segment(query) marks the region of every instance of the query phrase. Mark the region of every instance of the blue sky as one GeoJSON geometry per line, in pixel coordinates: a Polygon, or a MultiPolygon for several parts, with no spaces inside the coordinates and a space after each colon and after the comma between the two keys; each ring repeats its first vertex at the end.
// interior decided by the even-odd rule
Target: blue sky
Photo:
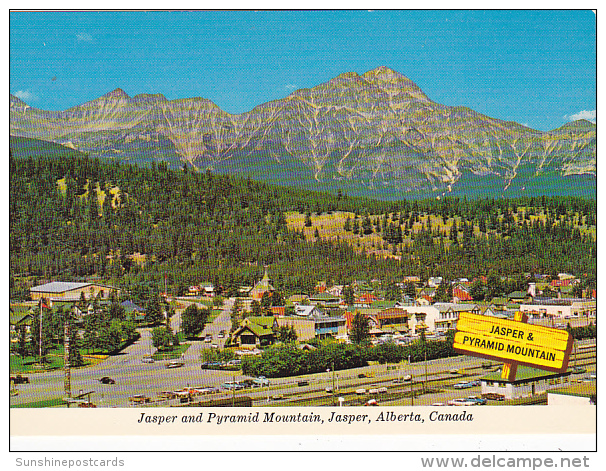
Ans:
{"type": "Polygon", "coordinates": [[[552,129],[581,116],[595,121],[596,99],[596,37],[594,13],[585,11],[364,11],[285,12],[10,12],[10,91],[32,106],[60,111],[93,99],[119,87],[132,96],[141,93],[162,93],[169,99],[199,96],[210,99],[228,113],[241,113],[267,101],[283,98],[295,89],[312,87],[350,70],[361,74],[384,64],[413,80],[432,100],[449,106],[463,105],[498,119],[513,120],[539,130],[552,129]]]}

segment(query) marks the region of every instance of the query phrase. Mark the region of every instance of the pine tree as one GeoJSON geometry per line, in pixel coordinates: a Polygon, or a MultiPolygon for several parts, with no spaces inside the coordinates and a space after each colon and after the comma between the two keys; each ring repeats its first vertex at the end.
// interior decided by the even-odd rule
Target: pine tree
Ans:
{"type": "Polygon", "coordinates": [[[353,318],[350,336],[352,342],[358,344],[366,342],[370,336],[369,332],[370,332],[369,320],[367,316],[357,311],[353,318]]]}

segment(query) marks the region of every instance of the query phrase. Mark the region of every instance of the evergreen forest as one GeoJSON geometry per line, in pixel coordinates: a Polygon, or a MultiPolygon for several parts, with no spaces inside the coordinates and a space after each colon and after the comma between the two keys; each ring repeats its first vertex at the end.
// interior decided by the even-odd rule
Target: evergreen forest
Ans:
{"type": "Polygon", "coordinates": [[[167,289],[174,294],[182,294],[189,285],[207,281],[222,289],[225,296],[236,295],[240,286],[251,286],[262,277],[267,264],[274,287],[284,294],[310,293],[319,280],[344,285],[360,279],[378,279],[388,283],[413,274],[425,280],[430,276],[441,276],[448,280],[489,275],[513,280],[522,285],[527,274],[568,272],[581,277],[588,286],[595,286],[596,266],[596,200],[573,197],[543,197],[484,199],[451,198],[418,200],[382,201],[349,196],[343,192],[321,193],[293,187],[287,188],[231,176],[196,172],[187,166],[175,171],[162,162],[145,167],[91,158],[72,150],[30,139],[12,138],[9,160],[10,280],[11,298],[26,299],[29,286],[44,280],[74,281],[99,279],[129,292],[143,285],[155,291],[167,289]],[[319,231],[308,233],[317,217],[341,213],[350,214],[336,237],[323,237],[319,231]],[[384,256],[348,239],[348,233],[361,240],[373,233],[380,236],[384,256]],[[287,213],[305,215],[305,228],[297,229],[287,225],[287,213]]]}

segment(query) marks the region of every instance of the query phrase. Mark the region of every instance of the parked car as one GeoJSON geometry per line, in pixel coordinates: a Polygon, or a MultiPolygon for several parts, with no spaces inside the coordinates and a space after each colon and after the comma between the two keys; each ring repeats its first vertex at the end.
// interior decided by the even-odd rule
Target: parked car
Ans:
{"type": "Polygon", "coordinates": [[[238,382],[245,388],[249,388],[254,386],[255,384],[254,380],[252,379],[245,379],[238,382]]]}
{"type": "Polygon", "coordinates": [[[128,400],[129,402],[138,403],[136,404],[143,403],[147,403],[151,402],[151,399],[147,396],[140,394],[137,395],[129,396],[128,400]]]}
{"type": "Polygon", "coordinates": [[[89,402],[82,402],[78,404],[79,409],[80,408],[94,408],[98,407],[93,403],[89,402]]]}
{"type": "Polygon", "coordinates": [[[387,388],[385,387],[382,387],[378,388],[378,390],[379,394],[383,394],[388,392],[387,388]]]}
{"type": "Polygon", "coordinates": [[[487,400],[484,398],[479,397],[475,396],[468,396],[467,400],[475,402],[478,404],[476,405],[485,405],[487,404],[487,400]]]}
{"type": "Polygon", "coordinates": [[[450,406],[473,406],[478,405],[477,403],[466,398],[458,398],[450,400],[446,403],[450,406]]]}
{"type": "Polygon", "coordinates": [[[299,381],[298,380],[297,385],[301,387],[306,386],[310,385],[309,384],[309,382],[305,380],[301,380],[303,381],[299,381]]]}
{"type": "Polygon", "coordinates": [[[19,384],[23,384],[25,383],[29,384],[30,382],[29,377],[18,374],[19,375],[13,376],[11,376],[9,382],[9,384],[11,380],[15,385],[19,384]]]}
{"type": "Polygon", "coordinates": [[[504,401],[505,398],[504,395],[503,395],[496,393],[486,393],[482,394],[482,397],[488,400],[503,401],[504,401]]]}
{"type": "Polygon", "coordinates": [[[456,389],[464,389],[473,387],[473,384],[469,382],[460,382],[455,384],[452,386],[456,389]]]}
{"type": "Polygon", "coordinates": [[[268,386],[270,385],[270,381],[264,376],[259,376],[253,380],[255,385],[258,387],[263,387],[268,386]]]}
{"type": "Polygon", "coordinates": [[[152,357],[148,356],[146,356],[141,359],[142,363],[154,363],[155,361],[152,357]]]}
{"type": "Polygon", "coordinates": [[[104,384],[114,384],[116,383],[115,380],[109,377],[106,376],[101,378],[100,377],[99,381],[104,384]]]}
{"type": "Polygon", "coordinates": [[[446,404],[442,402],[438,402],[431,404],[431,406],[445,406],[446,404]]]}
{"type": "Polygon", "coordinates": [[[228,381],[226,382],[225,382],[220,385],[221,389],[232,390],[239,390],[244,389],[244,386],[236,381],[228,381]]]}
{"type": "Polygon", "coordinates": [[[173,361],[169,361],[165,366],[167,368],[178,368],[184,366],[185,362],[176,360],[171,360],[173,361]]]}
{"type": "Polygon", "coordinates": [[[158,392],[158,396],[163,399],[172,399],[176,397],[177,396],[175,392],[169,391],[164,391],[159,393],[158,392]]]}
{"type": "Polygon", "coordinates": [[[365,406],[377,406],[379,405],[376,399],[369,399],[365,404],[365,406]]]}
{"type": "Polygon", "coordinates": [[[575,374],[579,374],[587,372],[586,371],[586,369],[582,367],[574,367],[571,369],[571,373],[575,374]]]}
{"type": "Polygon", "coordinates": [[[362,395],[366,394],[366,389],[364,388],[360,388],[355,391],[355,393],[358,395],[362,395]]]}

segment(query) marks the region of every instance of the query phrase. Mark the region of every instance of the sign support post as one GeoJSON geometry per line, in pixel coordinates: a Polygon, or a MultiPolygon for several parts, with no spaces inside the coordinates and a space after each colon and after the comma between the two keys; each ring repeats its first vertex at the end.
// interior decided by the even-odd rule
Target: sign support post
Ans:
{"type": "MultiPolygon", "coordinates": [[[[504,362],[502,370],[501,378],[508,381],[513,382],[517,373],[517,366],[518,366],[517,362],[504,362]]],[[[514,316],[513,320],[517,322],[526,323],[529,317],[524,313],[517,311],[514,316]]]]}

